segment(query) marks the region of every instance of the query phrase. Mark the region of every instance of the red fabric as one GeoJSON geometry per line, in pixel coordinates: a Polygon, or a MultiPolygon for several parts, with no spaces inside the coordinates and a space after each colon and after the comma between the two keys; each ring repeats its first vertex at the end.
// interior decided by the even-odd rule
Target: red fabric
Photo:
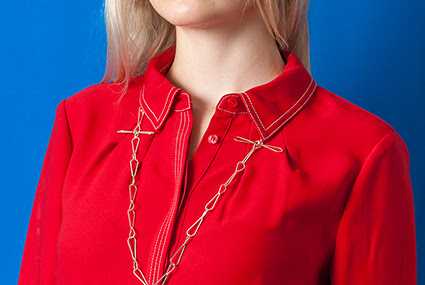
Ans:
{"type": "Polygon", "coordinates": [[[413,197],[409,173],[409,154],[405,143],[395,130],[383,120],[317,85],[295,54],[286,50],[281,53],[288,61],[283,73],[271,81],[243,92],[223,95],[192,160],[188,161],[187,152],[193,119],[190,94],[174,86],[163,76],[173,60],[175,46],[156,56],[151,62],[145,74],[132,79],[128,92],[119,106],[115,105],[121,86],[113,83],[98,84],[85,89],[62,101],[57,108],[55,121],[37,189],[26,241],[18,284],[141,284],[132,272],[133,264],[126,241],[129,233],[127,216],[132,134],[120,134],[118,130],[132,130],[136,124],[139,101],[146,113],[141,130],[154,131],[154,135],[141,135],[138,157],[142,163],[139,169],[136,205],[137,257],[149,284],[154,284],[165,272],[171,256],[185,240],[187,229],[203,214],[205,205],[232,174],[238,161],[243,159],[253,146],[233,140],[236,135],[253,140],[263,139],[264,143],[283,148],[283,152],[275,152],[263,147],[254,152],[247,162],[245,170],[233,180],[213,211],[207,215],[196,236],[189,242],[180,263],[167,280],[169,285],[208,284],[250,284],[332,284],[336,285],[373,284],[416,284],[416,253],[413,197]]]}

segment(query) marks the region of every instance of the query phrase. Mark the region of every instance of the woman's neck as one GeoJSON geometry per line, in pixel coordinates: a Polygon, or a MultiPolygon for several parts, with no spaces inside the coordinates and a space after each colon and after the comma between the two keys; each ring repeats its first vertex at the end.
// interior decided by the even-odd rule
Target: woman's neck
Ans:
{"type": "Polygon", "coordinates": [[[170,82],[188,92],[195,101],[202,101],[204,106],[209,106],[208,109],[214,108],[220,98],[225,94],[235,92],[242,92],[255,86],[269,82],[283,71],[285,64],[281,56],[274,38],[270,35],[261,17],[254,9],[246,10],[241,20],[237,19],[230,20],[223,23],[213,23],[204,27],[176,26],[176,52],[174,60],[166,75],[170,82]]]}

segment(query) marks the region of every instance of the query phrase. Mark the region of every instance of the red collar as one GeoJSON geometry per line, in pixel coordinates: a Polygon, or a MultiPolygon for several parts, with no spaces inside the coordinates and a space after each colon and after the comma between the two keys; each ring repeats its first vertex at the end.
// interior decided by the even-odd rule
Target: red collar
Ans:
{"type": "MultiPolygon", "coordinates": [[[[222,102],[224,97],[237,95],[241,98],[244,104],[244,110],[248,112],[256,127],[262,139],[266,140],[270,137],[300,111],[311,97],[317,86],[315,82],[309,73],[304,67],[296,54],[288,50],[281,50],[281,55],[287,59],[287,63],[282,73],[271,81],[265,84],[254,87],[242,93],[231,93],[224,95],[217,105],[218,108],[222,102]]],[[[148,64],[145,74],[139,78],[144,78],[144,85],[141,92],[140,103],[156,132],[159,132],[167,117],[176,96],[180,93],[187,95],[185,91],[180,88],[174,86],[164,75],[173,61],[175,53],[175,45],[155,56],[148,64]]],[[[190,100],[188,100],[188,107],[190,104],[190,100]]]]}

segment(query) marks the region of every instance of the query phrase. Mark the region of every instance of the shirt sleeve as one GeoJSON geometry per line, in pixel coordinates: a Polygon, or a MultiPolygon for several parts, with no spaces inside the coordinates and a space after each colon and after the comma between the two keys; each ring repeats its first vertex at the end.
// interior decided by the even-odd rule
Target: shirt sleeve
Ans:
{"type": "Polygon", "coordinates": [[[368,156],[363,165],[354,184],[338,227],[331,273],[331,284],[336,285],[372,284],[401,285],[417,285],[415,228],[413,195],[409,173],[409,155],[408,150],[403,140],[395,131],[383,137],[368,156]]]}
{"type": "Polygon", "coordinates": [[[65,108],[65,99],[57,105],[53,128],[48,145],[36,191],[29,223],[21,264],[18,285],[50,284],[54,284],[54,276],[56,257],[56,244],[59,230],[61,223],[61,195],[64,180],[72,150],[72,143],[65,108]]]}

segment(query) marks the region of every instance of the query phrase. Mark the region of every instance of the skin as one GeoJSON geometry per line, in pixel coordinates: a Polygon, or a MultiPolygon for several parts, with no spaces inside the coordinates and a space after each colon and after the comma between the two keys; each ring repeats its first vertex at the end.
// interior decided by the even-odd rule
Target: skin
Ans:
{"type": "Polygon", "coordinates": [[[188,158],[192,158],[207,128],[216,106],[222,96],[229,93],[243,92],[253,87],[267,83],[282,73],[285,64],[281,57],[275,40],[268,32],[265,24],[253,4],[246,5],[246,0],[150,0],[151,6],[166,20],[176,27],[176,52],[174,61],[165,76],[171,83],[189,93],[191,97],[193,108],[192,112],[194,120],[189,143],[188,158]]]}

